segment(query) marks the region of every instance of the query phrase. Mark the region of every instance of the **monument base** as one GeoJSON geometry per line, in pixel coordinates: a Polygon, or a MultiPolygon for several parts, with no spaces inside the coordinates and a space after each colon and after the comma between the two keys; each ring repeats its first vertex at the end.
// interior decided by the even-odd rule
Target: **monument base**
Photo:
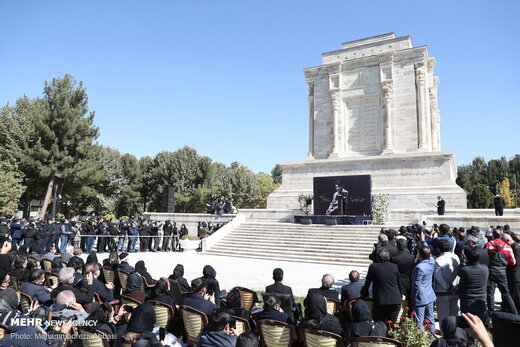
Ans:
{"type": "Polygon", "coordinates": [[[303,224],[315,224],[338,225],[366,225],[371,224],[371,216],[353,216],[345,215],[341,216],[313,215],[299,215],[294,217],[294,223],[303,224]]]}
{"type": "Polygon", "coordinates": [[[384,193],[389,195],[389,210],[416,210],[433,209],[436,205],[438,196],[442,196],[446,202],[447,208],[456,209],[466,209],[466,192],[455,183],[456,175],[456,169],[452,152],[439,152],[390,154],[383,156],[353,157],[346,157],[334,159],[317,159],[294,162],[289,162],[280,164],[282,171],[282,185],[268,196],[267,209],[290,209],[299,208],[298,198],[299,194],[313,194],[313,177],[350,175],[371,175],[372,183],[372,194],[384,193]]]}

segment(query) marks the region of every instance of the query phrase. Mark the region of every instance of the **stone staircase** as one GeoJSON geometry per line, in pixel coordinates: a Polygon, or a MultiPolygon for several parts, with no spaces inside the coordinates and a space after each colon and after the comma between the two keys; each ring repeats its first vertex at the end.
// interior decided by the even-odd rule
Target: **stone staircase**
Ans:
{"type": "Polygon", "coordinates": [[[300,224],[260,221],[247,221],[238,225],[213,246],[206,250],[207,254],[268,259],[275,260],[324,263],[339,265],[359,266],[366,267],[372,263],[368,258],[379,233],[380,226],[365,226],[359,225],[351,226],[302,225],[300,224]]]}

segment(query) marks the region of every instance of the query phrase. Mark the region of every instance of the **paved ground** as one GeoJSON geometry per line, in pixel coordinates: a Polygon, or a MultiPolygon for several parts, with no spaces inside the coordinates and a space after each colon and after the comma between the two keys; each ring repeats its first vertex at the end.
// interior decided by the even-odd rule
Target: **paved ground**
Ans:
{"type": "MultiPolygon", "coordinates": [[[[336,286],[338,290],[342,286],[348,282],[348,274],[354,267],[286,261],[256,259],[210,255],[186,251],[184,252],[130,253],[130,263],[132,267],[138,260],[143,260],[153,278],[168,277],[172,272],[177,263],[185,266],[185,277],[189,282],[194,278],[202,276],[202,270],[205,265],[211,265],[215,268],[221,288],[228,290],[236,286],[241,286],[255,290],[265,290],[266,285],[272,284],[272,270],[277,267],[283,268],[285,275],[284,283],[292,287],[295,296],[305,296],[309,288],[320,287],[322,274],[328,273],[332,274],[336,280],[336,286]]],[[[364,279],[367,268],[356,268],[364,279]]],[[[99,262],[108,257],[107,253],[98,255],[99,262]]]]}

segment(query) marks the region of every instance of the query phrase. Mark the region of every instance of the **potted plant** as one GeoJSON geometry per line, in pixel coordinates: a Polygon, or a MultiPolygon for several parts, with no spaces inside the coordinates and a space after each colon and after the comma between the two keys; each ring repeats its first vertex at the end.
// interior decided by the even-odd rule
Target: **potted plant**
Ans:
{"type": "MultiPolygon", "coordinates": [[[[425,320],[425,329],[420,329],[417,325],[415,318],[415,312],[410,312],[411,317],[401,317],[399,322],[390,322],[392,321],[385,322],[390,326],[388,333],[389,337],[399,341],[406,347],[418,347],[429,346],[433,339],[433,335],[429,333],[430,324],[435,324],[425,320]]],[[[407,307],[406,307],[404,312],[411,310],[407,307]]]]}
{"type": "Polygon", "coordinates": [[[309,215],[311,211],[311,208],[313,199],[313,195],[312,194],[306,195],[307,194],[303,194],[299,195],[298,199],[300,206],[301,209],[305,215],[309,215]]]}

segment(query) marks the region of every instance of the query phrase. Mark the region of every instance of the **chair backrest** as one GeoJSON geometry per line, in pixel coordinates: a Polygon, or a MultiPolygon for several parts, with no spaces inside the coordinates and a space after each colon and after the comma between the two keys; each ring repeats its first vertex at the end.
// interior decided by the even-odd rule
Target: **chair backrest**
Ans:
{"type": "Polygon", "coordinates": [[[388,346],[403,347],[402,343],[396,340],[390,338],[373,336],[365,336],[361,337],[358,337],[353,345],[353,346],[362,347],[377,347],[388,346]]]}
{"type": "Polygon", "coordinates": [[[309,347],[343,347],[344,345],[343,341],[341,336],[330,332],[315,329],[305,328],[300,331],[300,336],[304,343],[304,346],[309,347]]]}
{"type": "Polygon", "coordinates": [[[156,320],[155,325],[166,329],[167,328],[169,323],[173,316],[173,309],[170,305],[157,301],[153,300],[149,300],[148,303],[152,305],[156,314],[156,320]]]}
{"type": "Polygon", "coordinates": [[[119,269],[117,270],[120,283],[123,290],[123,291],[126,290],[129,273],[123,270],[119,269]]]}
{"type": "Polygon", "coordinates": [[[116,278],[116,272],[112,267],[108,266],[103,266],[102,269],[103,275],[106,283],[110,282],[115,284],[116,278]]]}
{"type": "Polygon", "coordinates": [[[241,302],[241,307],[247,311],[251,311],[255,303],[259,302],[256,292],[246,288],[240,287],[233,288],[239,291],[241,302]]]}
{"type": "Polygon", "coordinates": [[[59,277],[55,275],[48,273],[46,275],[47,282],[47,286],[53,289],[56,288],[59,284],[59,277]],[[51,279],[52,281],[52,286],[51,283],[51,279]]]}
{"type": "Polygon", "coordinates": [[[188,339],[188,343],[199,343],[200,336],[204,328],[208,324],[208,320],[206,314],[190,307],[185,306],[181,306],[181,310],[182,318],[184,324],[188,339]]]}
{"type": "Polygon", "coordinates": [[[30,306],[31,306],[33,301],[32,297],[23,292],[19,292],[20,294],[20,305],[23,313],[25,313],[29,311],[30,306]]]}
{"type": "Polygon", "coordinates": [[[46,258],[42,259],[42,262],[43,268],[45,271],[46,272],[50,272],[52,268],[52,262],[48,259],[44,259],[46,258]]]}
{"type": "Polygon", "coordinates": [[[333,315],[335,315],[336,314],[339,303],[338,301],[334,300],[335,299],[326,298],[327,313],[333,315]]]}
{"type": "Polygon", "coordinates": [[[232,319],[235,319],[236,323],[235,332],[237,336],[245,332],[250,332],[251,330],[249,322],[247,319],[237,316],[231,316],[232,319]]]}
{"type": "Polygon", "coordinates": [[[261,320],[257,322],[261,340],[262,345],[268,347],[287,347],[291,346],[293,341],[297,339],[296,331],[294,327],[288,324],[282,322],[270,320],[261,320]]]}
{"type": "Polygon", "coordinates": [[[124,305],[128,305],[134,307],[134,308],[142,304],[142,302],[131,297],[127,295],[121,295],[121,304],[124,305]]]}
{"type": "Polygon", "coordinates": [[[81,335],[81,339],[83,347],[106,347],[110,345],[108,337],[102,332],[98,330],[92,331],[87,330],[83,328],[78,328],[81,335]]]}

